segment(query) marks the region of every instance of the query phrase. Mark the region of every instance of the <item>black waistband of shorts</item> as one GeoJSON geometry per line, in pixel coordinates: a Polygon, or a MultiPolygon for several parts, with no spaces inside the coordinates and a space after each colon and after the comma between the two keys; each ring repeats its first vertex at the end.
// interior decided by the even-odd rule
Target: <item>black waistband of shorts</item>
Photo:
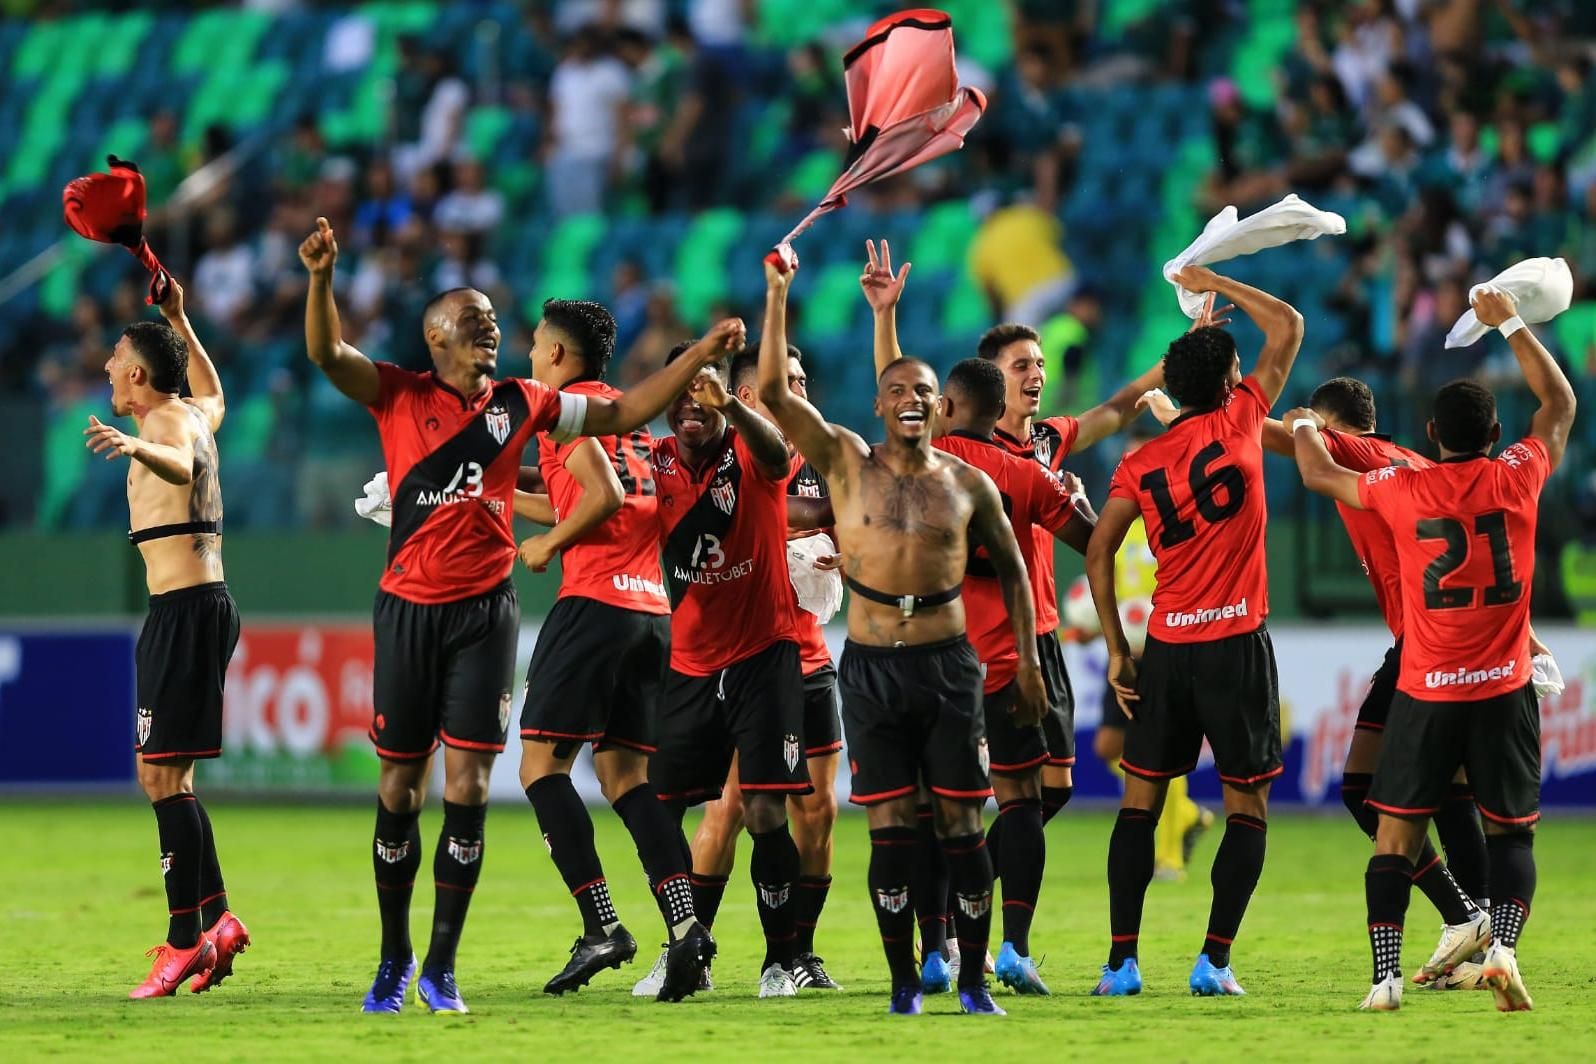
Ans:
{"type": "Polygon", "coordinates": [[[451,599],[438,602],[419,602],[383,588],[379,587],[377,593],[378,600],[388,599],[409,606],[426,609],[439,608],[472,603],[508,593],[513,595],[517,592],[512,577],[506,577],[503,581],[483,591],[456,599],[451,599]]]}
{"type": "Polygon", "coordinates": [[[179,523],[160,525],[128,532],[129,542],[135,545],[153,540],[184,535],[221,534],[223,524],[219,521],[191,521],[179,523]]]}
{"type": "Polygon", "coordinates": [[[910,616],[919,610],[944,605],[958,598],[962,592],[962,585],[957,585],[939,592],[923,595],[895,595],[880,591],[862,584],[844,573],[843,578],[847,587],[864,598],[878,603],[895,607],[903,610],[906,616],[910,616]]]}
{"type": "Polygon", "coordinates": [[[219,592],[227,592],[227,584],[223,581],[215,581],[190,586],[149,596],[149,606],[165,605],[203,597],[219,592]]]}
{"type": "Polygon", "coordinates": [[[970,646],[967,636],[962,634],[933,642],[898,646],[881,646],[858,643],[850,639],[845,641],[845,650],[858,656],[900,659],[906,657],[930,656],[952,649],[970,646]]]}

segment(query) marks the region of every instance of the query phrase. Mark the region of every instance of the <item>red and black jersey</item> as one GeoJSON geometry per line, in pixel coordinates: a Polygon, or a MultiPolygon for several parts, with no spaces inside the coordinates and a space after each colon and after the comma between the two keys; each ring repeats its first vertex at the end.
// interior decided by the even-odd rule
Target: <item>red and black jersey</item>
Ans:
{"type": "Polygon", "coordinates": [[[1400,563],[1404,641],[1398,688],[1416,699],[1435,701],[1478,701],[1517,691],[1531,680],[1529,614],[1539,496],[1551,468],[1547,447],[1531,436],[1505,449],[1498,457],[1459,456],[1422,469],[1388,466],[1368,471],[1358,485],[1360,502],[1389,526],[1400,563]]]}
{"type": "MultiPolygon", "coordinates": [[[[1398,557],[1391,530],[1378,515],[1352,507],[1338,501],[1336,507],[1358,558],[1375,592],[1380,609],[1393,636],[1400,640],[1404,633],[1398,557]]],[[[1320,434],[1331,456],[1340,466],[1360,473],[1388,467],[1427,468],[1433,464],[1428,458],[1393,443],[1389,437],[1373,434],[1355,435],[1326,430],[1320,434]]]]}
{"type": "MultiPolygon", "coordinates": [[[[818,617],[798,605],[794,594],[794,627],[799,644],[801,672],[807,677],[832,665],[831,655],[818,617]]],[[[824,479],[814,467],[800,456],[795,454],[792,463],[792,471],[787,483],[787,495],[792,497],[813,498],[825,498],[830,494],[824,479]]]]}
{"type": "MultiPolygon", "coordinates": [[[[595,437],[611,462],[624,493],[621,509],[562,551],[560,597],[581,597],[644,613],[662,615],[671,611],[660,568],[657,515],[658,505],[652,473],[653,440],[646,426],[623,436],[595,437]]],[[[582,487],[563,465],[579,439],[560,443],[548,433],[538,434],[540,469],[557,516],[569,515],[580,501],[582,487]]],[[[564,393],[614,399],[622,393],[599,380],[573,382],[564,393]]]]}
{"type": "Polygon", "coordinates": [[[785,550],[787,473],[770,480],[733,427],[727,427],[718,454],[696,470],[683,461],[674,436],[654,442],[654,478],[659,500],[659,524],[672,607],[671,669],[687,676],[705,676],[744,660],[781,639],[797,641],[794,629],[795,596],[787,570],[785,550]]]}
{"type": "Polygon", "coordinates": [[[1158,568],[1149,633],[1164,643],[1205,642],[1256,631],[1264,622],[1268,612],[1265,542],[1266,508],[1262,463],[1261,430],[1270,405],[1256,379],[1250,375],[1234,388],[1218,410],[1183,414],[1164,433],[1123,458],[1112,479],[1109,495],[1137,503],[1158,568]]]}
{"type": "MultiPolygon", "coordinates": [[[[1046,540],[1047,555],[1050,559],[1053,535],[1061,531],[1074,514],[1071,498],[1060,482],[1030,457],[1012,454],[996,441],[959,431],[935,439],[934,446],[985,472],[995,484],[1029,574],[1038,568],[1038,531],[1046,540]]],[[[962,589],[968,637],[985,668],[985,692],[992,693],[1007,685],[1017,673],[1018,653],[1010,617],[996,572],[985,549],[971,545],[962,589]]],[[[1030,579],[1034,594],[1035,576],[1030,579]]]]}
{"type": "MultiPolygon", "coordinates": [[[[1033,421],[1029,441],[1020,440],[998,429],[993,437],[1006,451],[1021,457],[1032,457],[1045,469],[1056,476],[1061,473],[1063,460],[1073,451],[1079,432],[1079,420],[1071,416],[1057,416],[1033,421]]],[[[1058,628],[1059,620],[1052,535],[1044,529],[1035,529],[1034,534],[1037,551],[1035,567],[1032,574],[1038,635],[1049,634],[1058,628]]]]}
{"type": "Polygon", "coordinates": [[[560,438],[575,438],[586,417],[586,397],[563,394],[529,379],[497,380],[472,397],[462,396],[433,373],[416,373],[378,362],[379,395],[369,408],[377,423],[387,469],[392,508],[387,566],[380,585],[383,590],[419,605],[455,601],[485,593],[509,578],[517,552],[512,530],[513,495],[522,453],[533,432],[548,431],[560,438]]]}

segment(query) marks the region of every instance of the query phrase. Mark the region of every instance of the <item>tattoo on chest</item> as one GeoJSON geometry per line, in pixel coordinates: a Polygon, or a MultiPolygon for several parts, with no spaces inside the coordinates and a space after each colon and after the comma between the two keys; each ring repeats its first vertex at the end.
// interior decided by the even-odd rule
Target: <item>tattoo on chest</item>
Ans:
{"type": "Polygon", "coordinates": [[[952,544],[962,535],[968,518],[968,504],[958,495],[949,473],[931,472],[899,476],[878,462],[868,462],[863,466],[860,486],[863,505],[863,524],[886,532],[912,536],[932,545],[945,546],[952,544]]]}

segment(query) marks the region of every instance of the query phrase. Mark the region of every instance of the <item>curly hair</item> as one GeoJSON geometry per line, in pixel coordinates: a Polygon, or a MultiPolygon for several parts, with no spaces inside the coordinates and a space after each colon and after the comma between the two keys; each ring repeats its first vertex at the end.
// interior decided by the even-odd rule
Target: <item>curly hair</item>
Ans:
{"type": "Polygon", "coordinates": [[[964,360],[954,365],[948,373],[944,389],[962,396],[970,405],[977,420],[997,420],[1002,414],[1004,405],[1005,379],[1002,372],[989,360],[977,357],[964,360]]]}
{"type": "Polygon", "coordinates": [[[1490,446],[1497,423],[1496,401],[1493,394],[1481,384],[1469,379],[1459,379],[1444,385],[1435,395],[1432,418],[1436,439],[1443,448],[1454,453],[1465,454],[1483,452],[1490,446]]]}
{"type": "Polygon", "coordinates": [[[178,394],[186,380],[188,348],[184,339],[165,322],[141,321],[127,326],[123,332],[138,357],[150,369],[150,386],[154,391],[164,394],[178,394]]]}
{"type": "Polygon", "coordinates": [[[1184,409],[1201,410],[1213,409],[1223,401],[1237,353],[1235,342],[1227,332],[1217,327],[1204,327],[1184,334],[1170,344],[1163,359],[1165,389],[1184,409]]]}
{"type": "Polygon", "coordinates": [[[1355,378],[1343,376],[1324,381],[1311,395],[1308,404],[1309,408],[1324,416],[1332,418],[1357,431],[1366,432],[1373,430],[1376,424],[1376,408],[1373,393],[1367,384],[1355,378]]]}
{"type": "Polygon", "coordinates": [[[583,359],[583,375],[577,379],[603,380],[616,343],[617,327],[612,314],[600,303],[583,300],[548,299],[542,305],[542,318],[547,325],[558,330],[583,359]]]}

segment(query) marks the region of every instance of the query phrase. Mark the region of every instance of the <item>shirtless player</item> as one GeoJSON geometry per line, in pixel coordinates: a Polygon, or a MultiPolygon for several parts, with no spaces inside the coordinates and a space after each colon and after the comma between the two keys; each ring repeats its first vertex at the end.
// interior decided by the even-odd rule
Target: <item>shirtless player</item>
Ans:
{"type": "MultiPolygon", "coordinates": [[[[1012,617],[1018,651],[1016,723],[1039,723],[1048,700],[1035,647],[1035,614],[1023,560],[992,480],[978,470],[930,445],[938,384],[933,370],[918,359],[898,359],[880,378],[876,406],[887,440],[873,447],[845,428],[826,422],[809,402],[791,393],[786,377],[785,301],[792,275],[766,263],[767,307],[759,369],[759,396],[803,456],[824,476],[831,493],[844,576],[852,592],[848,609],[849,638],[839,668],[845,734],[853,773],[853,802],[866,805],[872,845],[868,882],[892,977],[891,1013],[910,1016],[921,1011],[921,982],[914,951],[914,909],[910,886],[915,846],[916,793],[922,780],[936,797],[937,830],[951,867],[960,913],[961,950],[972,958],[985,954],[991,921],[993,875],[981,828],[981,806],[990,794],[979,661],[967,638],[960,587],[972,542],[987,549],[1012,617]]],[[[972,964],[960,972],[960,1003],[965,1012],[999,1015],[979,966],[972,964]]]]}
{"type": "Polygon", "coordinates": [[[136,999],[174,995],[185,979],[196,994],[218,984],[230,974],[234,957],[250,944],[249,931],[229,912],[210,822],[193,789],[194,760],[220,756],[224,678],[239,635],[238,612],[225,584],[220,550],[222,509],[215,433],[225,415],[221,381],[185,314],[182,288],[174,279],[160,309],[167,323],[141,321],[126,327],[105,367],[112,385],[112,413],[135,418],[137,435],[129,435],[90,416],[86,446],[109,459],[132,458],[127,488],[132,542],[138,546],[146,567],[150,607],[136,649],[138,779],[157,816],[170,928],[146,980],[128,995],[136,999]],[[179,397],[186,379],[192,398],[179,397]]]}

